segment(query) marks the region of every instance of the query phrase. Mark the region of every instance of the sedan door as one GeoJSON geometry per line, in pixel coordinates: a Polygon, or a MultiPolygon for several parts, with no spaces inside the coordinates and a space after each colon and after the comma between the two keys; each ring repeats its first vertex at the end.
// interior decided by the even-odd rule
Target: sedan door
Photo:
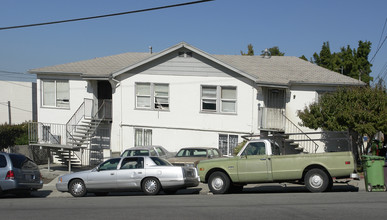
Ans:
{"type": "Polygon", "coordinates": [[[106,161],[100,165],[99,164],[98,168],[89,173],[87,180],[86,187],[90,189],[98,189],[115,190],[117,187],[117,168],[121,158],[115,158],[106,161]]]}
{"type": "Polygon", "coordinates": [[[142,157],[126,157],[128,158],[124,158],[121,164],[120,169],[117,170],[117,185],[118,189],[141,189],[141,181],[145,176],[144,162],[144,158],[142,157]]]}

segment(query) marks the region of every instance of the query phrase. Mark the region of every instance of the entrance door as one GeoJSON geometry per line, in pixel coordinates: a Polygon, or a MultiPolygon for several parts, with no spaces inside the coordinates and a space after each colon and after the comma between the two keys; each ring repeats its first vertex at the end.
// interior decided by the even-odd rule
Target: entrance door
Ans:
{"type": "MultiPolygon", "coordinates": [[[[104,102],[109,101],[109,103],[112,99],[112,89],[111,85],[109,81],[98,81],[97,91],[98,107],[98,111],[104,102]]],[[[101,112],[97,115],[101,118],[103,115],[100,114],[105,114],[105,118],[111,118],[111,110],[111,105],[107,105],[105,106],[110,108],[110,109],[105,109],[105,111],[103,112],[101,112]],[[110,117],[108,117],[109,115],[110,117]]]]}

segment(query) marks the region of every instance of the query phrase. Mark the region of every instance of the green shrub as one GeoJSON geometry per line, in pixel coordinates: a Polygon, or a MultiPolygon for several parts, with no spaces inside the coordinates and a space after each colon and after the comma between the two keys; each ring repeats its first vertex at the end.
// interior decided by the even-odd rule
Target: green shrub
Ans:
{"type": "Polygon", "coordinates": [[[14,125],[10,125],[6,124],[0,125],[0,151],[6,148],[11,147],[17,145],[24,145],[28,144],[28,127],[27,123],[22,123],[24,124],[14,125]]]}
{"type": "Polygon", "coordinates": [[[234,151],[234,155],[237,155],[245,144],[246,144],[246,142],[248,141],[244,140],[242,142],[237,145],[237,147],[235,147],[234,151]]]}

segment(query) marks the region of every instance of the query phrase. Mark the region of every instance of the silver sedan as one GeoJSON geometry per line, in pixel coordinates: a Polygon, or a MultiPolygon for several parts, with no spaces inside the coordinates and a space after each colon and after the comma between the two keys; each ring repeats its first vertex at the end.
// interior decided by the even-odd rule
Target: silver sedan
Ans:
{"type": "Polygon", "coordinates": [[[88,192],[92,192],[97,195],[105,195],[109,192],[118,191],[142,191],[147,195],[157,195],[161,189],[168,194],[172,194],[181,189],[198,186],[200,180],[196,168],[192,167],[177,167],[173,166],[167,161],[161,158],[144,156],[137,157],[125,157],[109,159],[95,168],[91,170],[67,174],[59,177],[56,186],[58,191],[71,193],[75,197],[80,197],[85,196],[88,192]]]}

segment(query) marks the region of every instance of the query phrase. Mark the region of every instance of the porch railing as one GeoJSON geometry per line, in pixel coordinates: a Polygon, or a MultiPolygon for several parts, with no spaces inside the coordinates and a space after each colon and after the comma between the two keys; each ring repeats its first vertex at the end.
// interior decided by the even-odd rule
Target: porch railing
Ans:
{"type": "Polygon", "coordinates": [[[35,122],[29,122],[28,125],[28,131],[29,143],[42,143],[56,145],[66,145],[67,135],[66,125],[60,124],[47,123],[35,122]]]}
{"type": "Polygon", "coordinates": [[[310,137],[299,127],[288,118],[286,117],[285,113],[285,109],[271,108],[263,107],[259,107],[259,113],[258,117],[259,121],[259,128],[264,129],[270,131],[274,131],[283,132],[289,136],[288,140],[291,140],[296,143],[307,152],[314,153],[318,150],[319,146],[314,140],[310,137]]]}
{"type": "Polygon", "coordinates": [[[259,126],[260,129],[283,131],[285,130],[285,126],[284,109],[270,108],[264,107],[260,107],[259,110],[258,114],[259,126]]]}

